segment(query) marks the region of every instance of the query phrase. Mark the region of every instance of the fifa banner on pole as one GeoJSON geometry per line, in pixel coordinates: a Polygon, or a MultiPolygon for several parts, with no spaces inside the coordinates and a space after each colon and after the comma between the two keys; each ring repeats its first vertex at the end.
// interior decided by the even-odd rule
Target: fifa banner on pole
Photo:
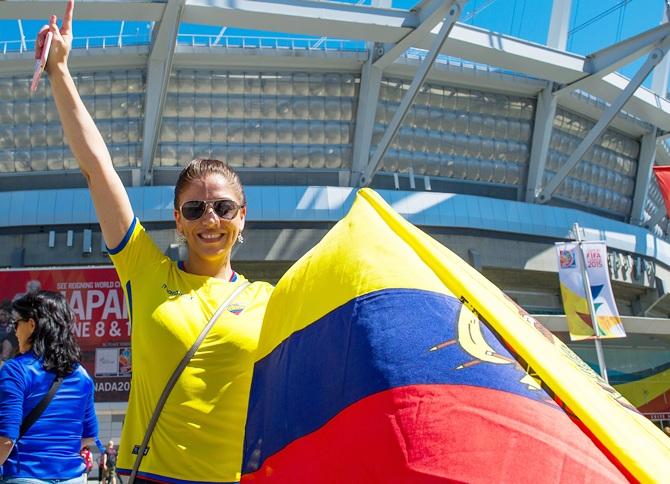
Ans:
{"type": "Polygon", "coordinates": [[[269,302],[259,342],[250,395],[242,465],[242,482],[397,482],[432,483],[445,481],[472,482],[587,482],[666,481],[670,473],[670,440],[561,342],[467,263],[393,211],[374,191],[360,190],[348,215],[281,278],[269,302]]]}
{"type": "Polygon", "coordinates": [[[612,290],[607,263],[607,251],[605,242],[581,242],[586,267],[582,268],[581,259],[578,255],[579,243],[557,243],[556,247],[559,263],[559,276],[562,298],[571,340],[618,338],[626,336],[622,322],[617,310],[612,290]],[[588,275],[591,295],[596,316],[597,336],[595,333],[588,301],[586,296],[583,273],[584,269],[588,275]]]}

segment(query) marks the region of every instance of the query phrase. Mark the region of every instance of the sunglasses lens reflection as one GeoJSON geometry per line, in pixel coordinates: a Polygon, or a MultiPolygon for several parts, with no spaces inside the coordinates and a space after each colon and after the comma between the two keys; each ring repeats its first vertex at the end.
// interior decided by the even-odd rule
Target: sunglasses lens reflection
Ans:
{"type": "Polygon", "coordinates": [[[188,220],[194,221],[200,218],[204,214],[206,205],[205,201],[188,201],[183,204],[181,210],[183,216],[188,220]]]}
{"type": "MultiPolygon", "coordinates": [[[[214,211],[218,217],[227,220],[232,220],[237,214],[241,207],[235,201],[223,199],[211,202],[214,211]]],[[[206,211],[208,202],[195,200],[186,202],[182,205],[181,212],[185,219],[192,221],[198,220],[206,211]]]]}

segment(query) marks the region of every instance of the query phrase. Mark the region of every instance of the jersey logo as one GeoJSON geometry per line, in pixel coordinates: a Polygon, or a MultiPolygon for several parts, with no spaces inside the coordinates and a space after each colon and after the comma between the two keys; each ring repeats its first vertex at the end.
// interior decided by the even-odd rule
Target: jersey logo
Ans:
{"type": "Polygon", "coordinates": [[[227,305],[226,310],[229,312],[235,315],[239,315],[245,308],[246,307],[238,304],[232,304],[228,306],[227,305]]]}

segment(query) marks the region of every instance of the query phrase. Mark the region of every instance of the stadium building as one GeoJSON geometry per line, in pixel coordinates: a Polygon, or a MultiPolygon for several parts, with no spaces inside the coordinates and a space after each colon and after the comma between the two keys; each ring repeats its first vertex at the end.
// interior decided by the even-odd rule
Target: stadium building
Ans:
{"type": "MultiPolygon", "coordinates": [[[[603,341],[610,382],[657,422],[670,420],[670,252],[667,212],[651,167],[670,163],[665,137],[670,131],[670,102],[667,97],[670,25],[661,22],[663,2],[658,2],[657,26],[587,56],[567,51],[572,0],[554,0],[546,12],[548,32],[546,45],[464,23],[479,12],[465,1],[423,0],[410,10],[394,8],[385,0],[352,3],[317,1],[79,0],[75,9],[75,42],[69,65],[81,94],[109,146],[114,163],[129,192],[136,213],[160,247],[177,259],[182,255],[173,224],[173,187],[182,164],[196,157],[215,157],[236,167],[246,187],[249,210],[244,243],[234,252],[235,268],[251,279],[275,281],[346,213],[358,186],[371,185],[399,212],[462,257],[569,344],[592,368],[599,369],[593,342],[569,342],[560,292],[555,242],[570,240],[576,222],[588,240],[605,240],[613,291],[628,337],[603,341]],[[78,30],[89,21],[114,21],[119,35],[81,35],[78,30]],[[616,70],[641,58],[630,79],[616,70]],[[653,75],[651,90],[641,83],[653,75]],[[149,25],[132,32],[127,25],[149,25]]],[[[34,65],[31,39],[0,41],[0,265],[5,282],[20,275],[34,281],[58,269],[77,274],[54,289],[96,289],[105,285],[88,286],[78,269],[111,265],[83,179],[64,139],[47,80],[32,94],[28,91],[34,65]]],[[[93,351],[92,363],[102,365],[111,354],[116,359],[118,372],[89,369],[109,383],[97,402],[104,437],[118,438],[125,407],[124,398],[103,398],[118,380],[127,382],[127,340],[121,333],[93,351]]],[[[0,3],[0,21],[21,23],[48,18],[41,1],[23,0],[0,3]]],[[[84,302],[113,312],[116,303],[79,295],[84,302]]]]}

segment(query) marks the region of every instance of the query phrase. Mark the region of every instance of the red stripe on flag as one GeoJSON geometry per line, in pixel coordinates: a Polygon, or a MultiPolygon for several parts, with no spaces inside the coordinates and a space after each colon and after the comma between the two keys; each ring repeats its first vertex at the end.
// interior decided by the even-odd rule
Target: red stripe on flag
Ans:
{"type": "Polygon", "coordinates": [[[444,482],[626,482],[625,477],[567,415],[556,407],[506,392],[473,386],[451,385],[416,385],[396,388],[372,395],[346,408],[317,431],[296,440],[274,455],[269,457],[258,471],[243,476],[242,483],[270,481],[299,483],[390,482],[431,483],[444,482]]]}
{"type": "Polygon", "coordinates": [[[670,214],[670,166],[654,166],[653,171],[656,177],[657,182],[665,203],[666,213],[670,214]]]}

